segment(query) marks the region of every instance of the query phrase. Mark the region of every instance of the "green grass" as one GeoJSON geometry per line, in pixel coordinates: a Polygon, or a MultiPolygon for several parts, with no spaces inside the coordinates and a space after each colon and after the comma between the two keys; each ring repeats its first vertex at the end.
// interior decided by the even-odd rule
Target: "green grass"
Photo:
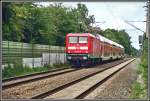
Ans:
{"type": "Polygon", "coordinates": [[[148,69],[146,65],[144,64],[147,64],[143,62],[145,61],[141,62],[141,64],[140,64],[137,72],[139,76],[140,74],[142,77],[143,83],[139,82],[140,81],[135,81],[132,86],[132,89],[130,97],[132,99],[146,99],[147,97],[148,87],[148,83],[147,85],[148,81],[148,69]]]}
{"type": "Polygon", "coordinates": [[[136,82],[133,83],[132,88],[132,92],[130,98],[134,99],[138,99],[145,98],[145,86],[136,81],[136,82]]]}
{"type": "Polygon", "coordinates": [[[71,67],[67,64],[61,64],[63,63],[60,64],[56,64],[52,66],[50,65],[46,65],[43,67],[32,67],[32,68],[27,66],[23,66],[20,64],[16,64],[12,67],[11,65],[4,67],[4,69],[2,71],[2,78],[4,79],[12,77],[25,75],[33,73],[46,71],[58,68],[66,68],[64,67],[68,68],[71,67]]]}

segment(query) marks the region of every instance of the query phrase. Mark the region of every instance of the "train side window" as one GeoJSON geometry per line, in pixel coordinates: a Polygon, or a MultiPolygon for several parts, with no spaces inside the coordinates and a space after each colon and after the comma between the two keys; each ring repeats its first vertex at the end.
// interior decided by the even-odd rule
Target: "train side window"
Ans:
{"type": "Polygon", "coordinates": [[[78,37],[74,36],[70,36],[69,39],[69,43],[78,43],[78,37]]]}
{"type": "Polygon", "coordinates": [[[87,43],[88,41],[88,37],[86,36],[79,36],[79,43],[87,43]]]}

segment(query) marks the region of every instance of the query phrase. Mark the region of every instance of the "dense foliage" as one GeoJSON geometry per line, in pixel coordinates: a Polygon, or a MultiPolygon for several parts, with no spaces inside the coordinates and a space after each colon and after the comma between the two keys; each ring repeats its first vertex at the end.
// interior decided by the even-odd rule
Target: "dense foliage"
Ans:
{"type": "Polygon", "coordinates": [[[89,15],[89,13],[87,7],[83,4],[79,4],[78,3],[77,8],[66,7],[61,4],[62,3],[52,5],[52,4],[46,7],[37,5],[35,3],[31,3],[27,2],[29,3],[3,3],[3,17],[2,15],[3,21],[3,28],[2,26],[3,34],[3,40],[18,41],[30,43],[47,44],[63,46],[65,45],[65,36],[67,33],[82,32],[89,32],[102,34],[103,36],[107,37],[116,42],[122,44],[125,48],[125,52],[128,54],[136,55],[137,51],[136,49],[131,46],[131,43],[130,38],[127,33],[123,30],[119,31],[112,29],[107,29],[103,31],[99,29],[95,31],[93,27],[89,26],[96,21],[95,20],[94,15],[89,15]]]}
{"type": "Polygon", "coordinates": [[[3,3],[3,40],[19,41],[28,42],[40,43],[47,44],[54,44],[58,43],[58,45],[64,45],[65,43],[64,44],[65,35],[70,32],[88,32],[88,28],[90,27],[90,24],[93,20],[93,16],[88,15],[88,10],[85,5],[79,4],[78,3],[78,8],[67,8],[63,6],[60,4],[51,5],[47,7],[39,6],[29,3],[3,3]],[[82,21],[82,29],[80,29],[80,23],[78,23],[82,21]]]}

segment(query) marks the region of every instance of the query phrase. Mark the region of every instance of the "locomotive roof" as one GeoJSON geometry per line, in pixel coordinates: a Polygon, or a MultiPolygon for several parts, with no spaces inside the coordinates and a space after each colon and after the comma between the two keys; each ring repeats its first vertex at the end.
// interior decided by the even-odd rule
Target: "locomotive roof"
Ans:
{"type": "Polygon", "coordinates": [[[90,33],[68,33],[67,36],[86,36],[90,35],[90,33]]]}
{"type": "Polygon", "coordinates": [[[67,36],[89,36],[96,37],[90,33],[68,33],[67,36]]]}

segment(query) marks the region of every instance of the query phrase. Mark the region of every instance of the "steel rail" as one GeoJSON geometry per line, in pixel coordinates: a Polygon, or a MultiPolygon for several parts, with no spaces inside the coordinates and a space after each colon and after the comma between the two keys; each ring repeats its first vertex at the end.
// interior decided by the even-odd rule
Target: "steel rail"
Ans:
{"type": "Polygon", "coordinates": [[[74,98],[75,99],[82,99],[92,92],[93,91],[98,87],[108,80],[113,76],[116,74],[129,64],[135,60],[134,58],[133,60],[128,63],[117,70],[108,76],[97,83],[82,93],[74,98]]]}
{"type": "MultiPolygon", "coordinates": [[[[60,69],[59,70],[50,71],[50,72],[47,71],[48,72],[36,73],[32,75],[32,74],[23,77],[17,77],[17,79],[24,79],[24,80],[20,80],[15,82],[17,82],[9,83],[9,81],[6,81],[6,82],[2,83],[2,89],[4,90],[4,89],[7,89],[21,84],[20,84],[29,83],[29,82],[37,81],[37,80],[41,80],[42,79],[50,77],[57,76],[57,75],[65,74],[65,73],[74,72],[74,71],[80,70],[80,69],[71,69],[71,70],[68,70],[66,69],[66,71],[63,71],[63,70],[65,70],[65,69],[61,69],[61,70],[60,69]],[[32,76],[36,76],[37,77],[31,78],[32,76]],[[40,76],[40,75],[44,75],[44,76],[40,76]],[[48,73],[47,75],[44,74],[48,73]],[[59,73],[58,71],[60,71],[59,73]],[[29,79],[27,79],[29,77],[29,79]],[[62,70],[62,72],[61,71],[62,70]],[[27,78],[25,79],[25,78],[27,78]],[[56,72],[56,73],[55,72],[56,72]],[[58,73],[57,72],[58,72],[58,73]]],[[[11,82],[14,80],[15,81],[14,77],[13,80],[11,80],[11,82]]]]}
{"type": "Polygon", "coordinates": [[[30,98],[33,99],[41,99],[53,94],[61,90],[63,90],[63,89],[68,87],[79,82],[81,82],[81,81],[93,76],[106,70],[111,68],[112,67],[116,66],[117,65],[126,61],[128,61],[128,59],[126,60],[122,60],[118,62],[119,61],[112,62],[114,63],[110,66],[108,66],[112,63],[109,63],[101,65],[101,68],[103,69],[98,70],[98,71],[91,74],[85,76],[77,79],[78,80],[74,80],[68,83],[64,84],[61,85],[48,91],[42,93],[34,96],[30,98]],[[107,69],[105,66],[107,66],[108,65],[107,69]]]}
{"type": "Polygon", "coordinates": [[[46,73],[55,72],[60,70],[64,70],[69,68],[61,68],[59,69],[55,69],[42,72],[38,72],[25,75],[12,77],[5,79],[2,80],[2,82],[5,82],[15,80],[24,78],[37,75],[46,73]]]}

